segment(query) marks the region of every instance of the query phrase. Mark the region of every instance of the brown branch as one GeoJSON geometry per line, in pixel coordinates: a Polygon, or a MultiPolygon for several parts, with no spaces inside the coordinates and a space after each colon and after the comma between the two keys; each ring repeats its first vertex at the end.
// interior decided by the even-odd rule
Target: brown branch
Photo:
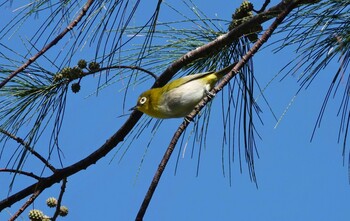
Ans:
{"type": "Polygon", "coordinates": [[[278,4],[270,8],[266,11],[256,15],[247,21],[236,27],[227,33],[220,36],[213,41],[207,44],[197,48],[187,53],[171,64],[159,77],[152,87],[157,87],[165,85],[181,68],[193,62],[197,59],[208,56],[220,50],[225,46],[230,44],[242,36],[243,36],[246,28],[257,24],[261,24],[271,19],[276,16],[286,8],[289,2],[298,0],[291,0],[287,1],[283,0],[278,4]]]}
{"type": "Polygon", "coordinates": [[[37,158],[46,166],[53,172],[55,172],[56,168],[52,165],[42,156],[38,153],[26,142],[21,138],[14,135],[5,130],[0,128],[0,133],[2,133],[14,140],[18,143],[22,145],[27,150],[37,158]]]}
{"type": "MultiPolygon", "coordinates": [[[[273,32],[284,19],[293,9],[296,5],[295,1],[287,6],[277,17],[271,25],[268,30],[266,30],[262,36],[234,67],[231,72],[230,71],[210,93],[215,94],[223,89],[226,84],[235,76],[248,60],[252,58],[253,56],[258,50],[269,38],[273,32]]],[[[137,214],[136,221],[140,221],[142,220],[158,184],[162,174],[164,172],[165,168],[178,141],[181,135],[189,124],[190,121],[184,120],[175,133],[161,161],[150,185],[145,197],[137,214]]],[[[200,111],[213,97],[212,96],[208,96],[204,98],[186,118],[190,120],[194,118],[200,111]]]]}
{"type": "Polygon", "coordinates": [[[10,221],[14,221],[23,213],[26,208],[28,208],[41,193],[41,192],[44,191],[39,189],[35,191],[32,195],[24,204],[9,220],[10,221]]]}
{"type": "Polygon", "coordinates": [[[50,187],[54,184],[59,182],[63,179],[72,175],[94,164],[112,150],[119,142],[123,141],[125,137],[132,129],[141,117],[143,115],[139,112],[134,111],[130,116],[123,126],[113,135],[98,149],[85,158],[69,166],[62,169],[57,169],[51,176],[43,178],[39,181],[17,192],[1,201],[0,202],[0,211],[9,206],[33,193],[37,190],[43,190],[50,187]]]}
{"type": "Polygon", "coordinates": [[[158,79],[158,76],[156,75],[152,72],[148,70],[138,66],[120,65],[113,65],[115,66],[104,67],[97,69],[99,70],[83,73],[83,76],[87,76],[93,74],[94,74],[101,71],[115,69],[125,69],[138,70],[146,73],[150,75],[156,80],[158,79]]]}
{"type": "MultiPolygon", "coordinates": [[[[1,201],[0,202],[0,211],[5,208],[28,196],[38,190],[38,189],[43,190],[59,182],[64,178],[68,177],[96,163],[100,159],[110,152],[119,142],[123,141],[125,137],[133,128],[141,117],[142,115],[139,111],[133,111],[127,120],[115,134],[114,134],[98,149],[85,158],[65,168],[56,170],[54,174],[39,181],[23,189],[1,201]]],[[[271,19],[271,15],[284,10],[288,4],[284,0],[280,3],[267,11],[255,16],[245,23],[231,30],[230,32],[219,37],[215,40],[186,54],[176,61],[163,72],[163,73],[154,84],[153,87],[163,85],[171,79],[174,74],[184,66],[192,62],[201,57],[207,56],[227,45],[230,45],[233,41],[241,36],[244,28],[248,27],[256,22],[261,23],[270,19],[271,19]]]]}
{"type": "Polygon", "coordinates": [[[88,10],[94,1],[95,0],[88,0],[82,9],[79,14],[56,38],[46,45],[35,55],[27,60],[23,65],[13,72],[3,80],[0,84],[0,88],[1,88],[7,84],[11,79],[24,70],[41,56],[52,47],[58,43],[63,37],[77,25],[85,15],[88,10]]]}
{"type": "Polygon", "coordinates": [[[62,201],[63,195],[65,191],[67,182],[67,178],[63,178],[61,188],[59,196],[57,200],[57,204],[55,212],[52,218],[51,217],[51,221],[55,221],[57,218],[60,212],[61,203],[62,201]]]}
{"type": "Polygon", "coordinates": [[[42,177],[38,176],[31,172],[22,171],[22,170],[13,169],[2,168],[0,169],[0,173],[3,172],[11,173],[15,173],[27,176],[33,178],[37,180],[40,180],[41,178],[42,177]]]}
{"type": "Polygon", "coordinates": [[[190,121],[184,120],[175,133],[160,163],[151,183],[144,199],[138,212],[137,216],[135,220],[138,221],[142,221],[149,204],[158,184],[168,162],[177,142],[183,132],[189,124],[190,121]]]}
{"type": "Polygon", "coordinates": [[[257,10],[253,10],[257,13],[260,13],[264,11],[270,2],[270,0],[265,0],[265,1],[263,5],[260,10],[255,11],[257,10]]]}
{"type": "Polygon", "coordinates": [[[142,68],[138,66],[131,66],[119,65],[117,66],[111,66],[113,67],[123,69],[127,69],[138,70],[146,73],[150,75],[156,80],[158,79],[158,76],[156,75],[152,72],[146,69],[142,68]]]}

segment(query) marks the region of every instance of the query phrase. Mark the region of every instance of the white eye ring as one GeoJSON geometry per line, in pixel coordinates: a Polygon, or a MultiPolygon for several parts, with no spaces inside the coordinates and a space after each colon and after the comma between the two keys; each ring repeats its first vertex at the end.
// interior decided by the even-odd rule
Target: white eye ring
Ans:
{"type": "Polygon", "coordinates": [[[140,104],[144,104],[147,100],[147,98],[145,97],[141,97],[143,98],[140,98],[139,102],[140,104]]]}

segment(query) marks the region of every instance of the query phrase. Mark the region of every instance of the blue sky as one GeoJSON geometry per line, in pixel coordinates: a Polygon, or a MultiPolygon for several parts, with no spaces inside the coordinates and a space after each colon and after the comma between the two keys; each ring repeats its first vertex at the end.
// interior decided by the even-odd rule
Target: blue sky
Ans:
{"type": "MultiPolygon", "coordinates": [[[[259,189],[251,181],[246,167],[243,163],[243,173],[240,174],[238,160],[233,164],[232,185],[229,185],[229,178],[222,175],[221,154],[221,135],[216,128],[221,126],[221,120],[212,120],[206,149],[202,149],[199,174],[197,177],[197,154],[191,159],[191,148],[186,149],[184,157],[180,157],[176,175],[174,174],[178,151],[174,152],[146,213],[145,219],[154,221],[163,220],[171,221],[184,220],[240,220],[244,221],[263,220],[281,220],[285,221],[306,220],[332,220],[343,221],[350,219],[347,203],[350,196],[347,163],[343,164],[342,145],[337,143],[339,120],[336,116],[339,100],[332,99],[328,107],[326,117],[311,143],[310,137],[333,71],[337,68],[337,64],[330,64],[307,90],[302,90],[278,126],[274,129],[276,122],[266,105],[262,102],[264,125],[259,125],[258,130],[263,140],[256,140],[260,158],[255,161],[259,189]]],[[[149,148],[146,147],[152,134],[150,127],[132,144],[121,161],[119,152],[113,160],[114,151],[91,167],[69,178],[63,201],[69,208],[69,216],[60,220],[134,220],[155,171],[172,136],[183,119],[171,119],[163,122],[159,131],[155,136],[149,148]]],[[[122,83],[116,83],[100,91],[99,96],[89,96],[96,88],[96,77],[82,80],[82,90],[77,94],[69,93],[65,118],[60,139],[64,154],[64,164],[69,165],[95,150],[123,124],[127,117],[117,117],[124,113],[122,109],[122,83]]],[[[273,46],[258,53],[254,56],[256,78],[260,81],[260,86],[265,86],[295,54],[290,48],[277,54],[270,53],[273,46]]],[[[265,94],[277,116],[281,116],[298,88],[297,76],[289,76],[280,82],[279,77],[266,89],[265,94]]],[[[240,2],[221,1],[213,3],[197,4],[209,17],[214,16],[230,19],[231,13],[240,2]]],[[[44,206],[46,198],[58,195],[60,185],[55,185],[40,196],[34,206],[52,215],[53,213],[44,206]]],[[[138,94],[151,86],[153,82],[149,81],[130,91],[126,105],[131,108],[135,103],[138,94]]],[[[17,209],[16,205],[0,213],[0,220],[5,220],[17,209]]],[[[0,42],[16,49],[16,38],[7,41],[4,37],[0,42]]],[[[18,179],[13,191],[28,183],[28,179],[18,179]]],[[[37,169],[37,161],[29,162],[28,168],[37,169]]],[[[140,24],[143,16],[137,15],[134,19],[135,24],[140,24]]],[[[159,19],[171,20],[165,12],[159,19]]],[[[220,99],[216,99],[212,105],[220,107],[220,99]]],[[[212,117],[220,112],[220,108],[214,108],[212,117]]],[[[48,53],[54,55],[60,49],[57,47],[48,53]]],[[[11,7],[7,7],[6,13],[12,14],[11,7]]],[[[26,213],[18,220],[27,220],[26,213]]],[[[0,191],[1,199],[8,193],[0,191]]],[[[29,28],[26,33],[30,36],[29,28]]],[[[260,0],[252,2],[258,4],[260,0]]],[[[44,146],[46,140],[41,141],[44,146]]],[[[339,87],[345,87],[345,83],[339,87]]]]}

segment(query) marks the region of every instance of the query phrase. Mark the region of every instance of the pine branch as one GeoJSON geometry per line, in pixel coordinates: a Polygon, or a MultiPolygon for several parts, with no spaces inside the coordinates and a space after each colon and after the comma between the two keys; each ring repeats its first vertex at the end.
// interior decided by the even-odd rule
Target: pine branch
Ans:
{"type": "MultiPolygon", "coordinates": [[[[256,15],[242,24],[233,29],[226,34],[224,34],[213,41],[203,46],[189,52],[184,55],[174,62],[165,70],[152,87],[160,87],[166,84],[174,75],[177,72],[183,67],[191,63],[200,58],[208,56],[215,53],[220,50],[225,46],[230,44],[245,34],[245,29],[253,26],[257,24],[261,24],[275,17],[280,13],[284,11],[290,3],[298,2],[298,0],[289,0],[287,1],[281,1],[280,3],[261,13],[256,15]]],[[[297,3],[294,8],[298,6],[297,3]]]]}
{"type": "Polygon", "coordinates": [[[40,180],[41,178],[41,177],[34,174],[35,173],[20,170],[14,169],[0,168],[0,173],[6,172],[9,173],[15,173],[27,176],[28,177],[35,178],[33,179],[40,180]]]}
{"type": "Polygon", "coordinates": [[[60,193],[57,201],[57,204],[55,212],[52,218],[51,217],[51,221],[55,221],[59,215],[61,204],[64,192],[65,192],[67,182],[67,178],[64,178],[62,181],[60,193]]]}
{"type": "Polygon", "coordinates": [[[47,160],[37,152],[26,142],[21,138],[14,135],[0,128],[0,133],[2,133],[9,137],[10,138],[14,140],[18,143],[22,145],[23,147],[37,158],[47,167],[53,172],[55,172],[56,168],[47,161],[49,160],[47,160]]]}
{"type": "MultiPolygon", "coordinates": [[[[194,110],[190,113],[179,127],[175,133],[160,163],[151,183],[144,199],[139,210],[137,215],[136,220],[139,221],[143,220],[143,218],[161,177],[165,169],[173,151],[181,135],[185,130],[190,123],[194,118],[202,109],[208,102],[212,100],[213,96],[207,96],[196,106],[194,110]]],[[[280,24],[284,19],[293,9],[296,5],[296,2],[292,2],[279,14],[275,20],[258,41],[254,45],[242,59],[233,67],[232,71],[225,75],[222,81],[220,81],[218,85],[210,91],[213,94],[215,94],[223,89],[226,84],[236,75],[249,59],[251,59],[253,56],[259,49],[269,38],[273,32],[280,24]]]]}
{"type": "Polygon", "coordinates": [[[95,0],[88,0],[82,9],[80,13],[57,37],[41,49],[37,54],[30,58],[21,66],[4,79],[0,84],[0,89],[5,86],[8,82],[18,74],[24,70],[31,64],[44,54],[52,47],[55,45],[69,32],[78,24],[85,15],[88,10],[94,1],[95,0]]]}
{"type": "Polygon", "coordinates": [[[34,201],[42,192],[45,189],[39,189],[35,191],[34,191],[32,195],[23,205],[9,220],[10,221],[14,221],[23,213],[25,209],[29,207],[34,201]]]}

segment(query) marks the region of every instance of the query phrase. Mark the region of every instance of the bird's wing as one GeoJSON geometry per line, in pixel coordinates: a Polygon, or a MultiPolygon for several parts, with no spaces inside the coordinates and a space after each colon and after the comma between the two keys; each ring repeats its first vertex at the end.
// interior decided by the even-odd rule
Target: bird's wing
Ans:
{"type": "Polygon", "coordinates": [[[167,87],[168,90],[171,90],[189,82],[195,80],[202,78],[210,74],[214,73],[214,71],[210,71],[212,72],[206,72],[195,74],[190,75],[180,78],[168,83],[163,87],[167,87]]]}
{"type": "Polygon", "coordinates": [[[221,78],[225,75],[230,71],[232,70],[232,68],[237,64],[235,63],[234,63],[220,70],[216,71],[205,72],[196,74],[189,75],[175,80],[165,85],[164,87],[168,87],[168,90],[171,90],[189,82],[195,80],[205,77],[208,75],[215,73],[215,74],[218,79],[214,80],[216,81],[221,78]]]}

